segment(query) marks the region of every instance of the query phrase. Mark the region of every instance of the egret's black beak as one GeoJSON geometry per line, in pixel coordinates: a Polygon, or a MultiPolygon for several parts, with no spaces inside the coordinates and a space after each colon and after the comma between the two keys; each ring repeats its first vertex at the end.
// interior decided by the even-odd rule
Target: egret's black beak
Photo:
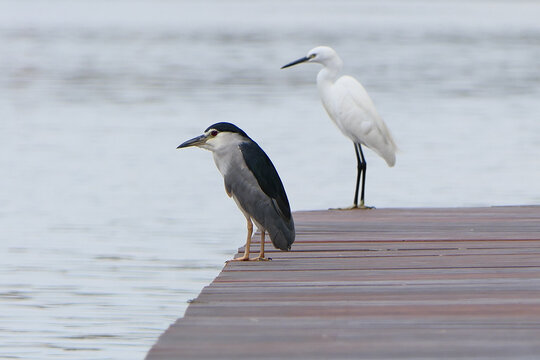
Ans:
{"type": "Polygon", "coordinates": [[[281,67],[281,69],[287,68],[295,65],[301,63],[308,61],[312,58],[307,56],[296,60],[281,67]]]}
{"type": "Polygon", "coordinates": [[[203,134],[192,139],[186,141],[177,147],[177,149],[182,148],[193,146],[197,146],[201,145],[205,143],[207,139],[206,135],[203,134]]]}

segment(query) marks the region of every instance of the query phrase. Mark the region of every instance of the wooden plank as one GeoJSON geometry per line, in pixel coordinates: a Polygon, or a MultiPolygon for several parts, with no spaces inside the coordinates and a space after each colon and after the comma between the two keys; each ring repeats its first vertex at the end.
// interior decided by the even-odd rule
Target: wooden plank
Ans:
{"type": "Polygon", "coordinates": [[[481,358],[486,359],[533,359],[540,355],[540,207],[495,207],[489,208],[417,209],[380,209],[368,211],[312,211],[294,213],[298,237],[291,252],[280,252],[267,248],[272,261],[228,263],[220,274],[189,306],[184,316],[168,329],[148,353],[147,359],[353,359],[481,358]]]}
{"type": "MultiPolygon", "coordinates": [[[[304,259],[318,259],[322,258],[333,259],[341,259],[345,258],[360,259],[368,257],[400,257],[423,256],[492,256],[496,255],[499,256],[511,255],[509,256],[518,256],[524,254],[540,256],[540,248],[536,249],[526,248],[516,249],[512,248],[508,249],[441,249],[394,249],[384,250],[368,249],[350,249],[348,250],[316,251],[312,252],[308,251],[300,251],[296,249],[294,252],[288,252],[280,255],[280,258],[293,260],[304,259]]],[[[272,258],[274,252],[265,251],[266,256],[272,258]]],[[[257,254],[259,250],[258,248],[252,249],[251,254],[257,254]]]]}
{"type": "Polygon", "coordinates": [[[228,272],[239,271],[278,272],[316,270],[334,270],[339,271],[381,269],[421,269],[468,268],[500,268],[531,267],[540,268],[540,256],[536,253],[530,254],[519,254],[474,256],[396,256],[390,257],[386,256],[354,258],[329,258],[325,257],[315,258],[281,258],[266,262],[262,264],[255,262],[232,262],[223,270],[228,272]]]}
{"type": "Polygon", "coordinates": [[[345,271],[339,273],[334,270],[286,271],[288,272],[261,272],[250,271],[242,272],[241,278],[237,272],[224,271],[217,276],[213,283],[251,283],[260,282],[277,283],[281,282],[296,283],[333,283],[337,284],[354,282],[360,279],[379,280],[386,280],[390,279],[406,281],[418,279],[420,280],[433,279],[467,279],[469,278],[480,279],[489,277],[494,278],[501,278],[505,277],[518,278],[527,277],[532,278],[536,278],[540,276],[540,269],[536,268],[520,267],[510,267],[506,268],[444,268],[402,269],[353,270],[345,271]]]}
{"type": "Polygon", "coordinates": [[[207,319],[187,318],[171,327],[169,336],[161,340],[161,347],[152,349],[151,358],[170,359],[326,359],[416,359],[420,358],[437,359],[462,359],[466,358],[499,359],[534,358],[540,352],[540,331],[537,326],[525,324],[518,326],[495,323],[441,323],[435,319],[419,323],[401,319],[390,322],[357,321],[340,318],[308,318],[300,320],[286,317],[277,317],[256,321],[246,318],[239,318],[234,321],[226,318],[215,318],[207,319]],[[181,353],[175,350],[178,344],[182,344],[181,353]]]}

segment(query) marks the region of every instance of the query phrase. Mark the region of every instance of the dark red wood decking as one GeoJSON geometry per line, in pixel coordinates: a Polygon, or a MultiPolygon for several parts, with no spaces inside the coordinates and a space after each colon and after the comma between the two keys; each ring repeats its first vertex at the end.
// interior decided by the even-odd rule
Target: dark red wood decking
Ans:
{"type": "Polygon", "coordinates": [[[180,359],[506,359],[540,359],[540,207],[457,208],[441,209],[392,209],[297,212],[294,216],[298,235],[291,252],[276,251],[267,243],[268,254],[274,261],[229,263],[217,277],[188,308],[185,314],[163,334],[147,355],[147,360],[180,359]]]}

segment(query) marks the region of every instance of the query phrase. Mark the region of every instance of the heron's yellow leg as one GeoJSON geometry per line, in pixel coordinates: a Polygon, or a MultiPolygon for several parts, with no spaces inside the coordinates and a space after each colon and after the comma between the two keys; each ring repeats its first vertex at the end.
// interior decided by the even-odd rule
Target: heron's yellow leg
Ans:
{"type": "Polygon", "coordinates": [[[265,231],[261,231],[260,246],[260,252],[258,257],[249,260],[260,261],[265,261],[270,260],[269,258],[265,258],[264,255],[265,234],[265,231]]]}
{"type": "Polygon", "coordinates": [[[242,257],[229,260],[230,261],[247,261],[249,260],[250,248],[251,241],[253,230],[253,225],[251,221],[251,219],[247,218],[247,236],[245,250],[244,254],[242,257]]]}

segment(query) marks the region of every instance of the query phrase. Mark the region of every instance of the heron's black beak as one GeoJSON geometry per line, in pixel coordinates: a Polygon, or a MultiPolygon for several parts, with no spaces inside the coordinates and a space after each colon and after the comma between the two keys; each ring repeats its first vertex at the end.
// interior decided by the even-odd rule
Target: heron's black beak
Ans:
{"type": "Polygon", "coordinates": [[[281,69],[287,68],[295,65],[301,63],[308,61],[312,58],[307,56],[296,60],[281,67],[281,69]]]}
{"type": "Polygon", "coordinates": [[[207,136],[203,134],[192,139],[186,141],[177,147],[177,149],[182,148],[201,145],[205,143],[207,139],[207,136]]]}

